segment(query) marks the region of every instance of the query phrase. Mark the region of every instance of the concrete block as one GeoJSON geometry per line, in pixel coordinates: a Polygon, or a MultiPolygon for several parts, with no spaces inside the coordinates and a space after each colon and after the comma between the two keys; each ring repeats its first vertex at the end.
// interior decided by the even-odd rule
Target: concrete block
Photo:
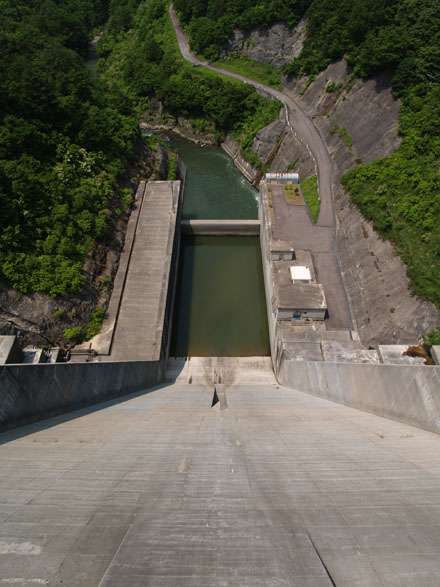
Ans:
{"type": "Polygon", "coordinates": [[[24,357],[23,352],[19,345],[16,335],[5,335],[0,337],[0,364],[22,363],[24,357]]]}
{"type": "Polygon", "coordinates": [[[431,355],[436,365],[440,365],[440,345],[433,345],[431,348],[431,355]]]}
{"type": "Polygon", "coordinates": [[[408,345],[378,345],[378,352],[381,363],[388,364],[392,364],[423,365],[425,361],[424,357],[412,357],[402,354],[408,349],[408,345]]]}
{"type": "Polygon", "coordinates": [[[284,350],[285,356],[292,360],[307,361],[322,361],[323,359],[321,348],[319,342],[291,342],[284,345],[284,350]]]}
{"type": "Polygon", "coordinates": [[[42,349],[35,347],[30,346],[23,349],[23,353],[24,357],[22,362],[25,364],[37,364],[45,362],[45,356],[42,349]]]}
{"type": "Polygon", "coordinates": [[[323,341],[321,344],[324,361],[336,363],[343,363],[347,362],[354,363],[367,363],[372,364],[379,363],[379,358],[376,351],[363,348],[359,343],[353,341],[351,342],[323,341]]]}

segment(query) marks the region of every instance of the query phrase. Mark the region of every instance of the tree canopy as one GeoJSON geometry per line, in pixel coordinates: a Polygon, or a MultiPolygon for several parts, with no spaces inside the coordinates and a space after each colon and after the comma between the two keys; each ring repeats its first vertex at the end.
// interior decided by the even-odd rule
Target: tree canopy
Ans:
{"type": "Polygon", "coordinates": [[[22,292],[38,291],[58,295],[80,291],[84,282],[82,267],[94,240],[106,236],[107,206],[116,176],[124,167],[138,133],[137,120],[117,107],[104,85],[91,79],[84,61],[94,29],[106,19],[109,7],[106,0],[83,1],[79,0],[37,0],[31,3],[23,0],[3,0],[0,4],[0,76],[2,80],[0,94],[0,278],[22,292]]]}

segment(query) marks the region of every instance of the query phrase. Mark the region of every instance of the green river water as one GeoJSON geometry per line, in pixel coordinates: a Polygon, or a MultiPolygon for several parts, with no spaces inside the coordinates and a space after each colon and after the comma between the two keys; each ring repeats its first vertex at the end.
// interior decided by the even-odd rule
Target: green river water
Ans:
{"type": "MultiPolygon", "coordinates": [[[[222,237],[198,236],[182,238],[179,270],[171,347],[171,356],[258,356],[270,354],[260,245],[258,237],[222,237]]],[[[167,138],[172,148],[178,151],[187,168],[187,174],[183,212],[184,218],[201,219],[253,219],[258,217],[258,192],[246,181],[228,156],[218,147],[203,148],[173,135],[167,138]]]]}

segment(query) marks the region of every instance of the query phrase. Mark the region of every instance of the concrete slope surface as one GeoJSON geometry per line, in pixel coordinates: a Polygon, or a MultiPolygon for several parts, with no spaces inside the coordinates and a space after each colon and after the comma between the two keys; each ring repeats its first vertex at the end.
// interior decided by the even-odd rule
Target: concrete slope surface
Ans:
{"type": "Polygon", "coordinates": [[[0,435],[0,584],[100,587],[152,586],[183,587],[254,587],[265,586],[332,587],[419,587],[440,585],[440,436],[277,386],[221,386],[215,406],[213,386],[174,384],[35,424],[0,435]]]}

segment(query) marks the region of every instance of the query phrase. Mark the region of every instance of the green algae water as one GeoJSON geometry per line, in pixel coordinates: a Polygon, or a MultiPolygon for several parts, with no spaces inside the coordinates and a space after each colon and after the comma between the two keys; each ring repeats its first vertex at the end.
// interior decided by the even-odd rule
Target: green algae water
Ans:
{"type": "Polygon", "coordinates": [[[190,219],[258,219],[258,193],[236,168],[231,158],[218,147],[201,147],[170,133],[166,138],[171,148],[177,151],[187,168],[187,174],[183,212],[183,218],[190,219]]]}
{"type": "MultiPolygon", "coordinates": [[[[182,237],[179,270],[171,346],[171,356],[264,356],[270,353],[260,243],[258,237],[226,236],[198,236],[194,237],[182,237]]],[[[188,169],[184,197],[183,217],[193,219],[254,219],[258,217],[258,193],[234,166],[233,162],[220,148],[212,147],[204,148],[173,135],[166,135],[170,147],[177,151],[188,169]]]]}
{"type": "Polygon", "coordinates": [[[177,287],[178,294],[175,311],[171,354],[175,356],[258,356],[270,354],[259,237],[237,237],[195,236],[197,237],[182,237],[179,276],[177,287]]]}

